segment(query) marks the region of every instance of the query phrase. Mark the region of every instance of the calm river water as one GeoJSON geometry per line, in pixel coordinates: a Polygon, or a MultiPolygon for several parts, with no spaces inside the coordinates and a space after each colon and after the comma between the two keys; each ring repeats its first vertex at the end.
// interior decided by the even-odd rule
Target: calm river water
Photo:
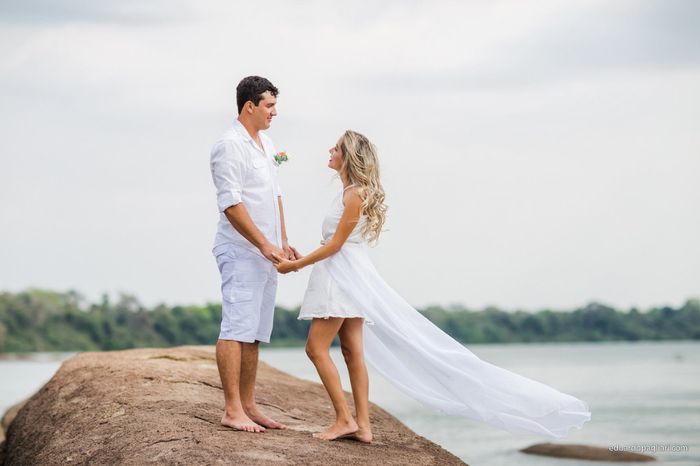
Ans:
{"type": "MultiPolygon", "coordinates": [[[[693,466],[700,464],[700,342],[626,342],[622,343],[595,343],[476,345],[469,346],[480,358],[523,375],[551,385],[586,401],[592,409],[592,419],[581,431],[576,430],[560,443],[577,443],[644,452],[656,456],[660,465],[693,466]]],[[[518,450],[532,444],[549,440],[532,437],[521,437],[466,419],[432,412],[402,394],[379,375],[370,370],[370,399],[390,412],[416,432],[437,443],[472,465],[504,466],[509,465],[575,465],[608,464],[556,459],[521,454],[518,450]]],[[[35,353],[21,358],[0,354],[0,413],[16,402],[32,394],[47,381],[71,353],[35,353]]],[[[293,375],[313,381],[319,381],[314,368],[306,357],[302,348],[264,348],[261,353],[262,360],[293,375]]],[[[345,388],[349,391],[349,384],[339,351],[334,348],[333,355],[342,374],[345,388]]]]}

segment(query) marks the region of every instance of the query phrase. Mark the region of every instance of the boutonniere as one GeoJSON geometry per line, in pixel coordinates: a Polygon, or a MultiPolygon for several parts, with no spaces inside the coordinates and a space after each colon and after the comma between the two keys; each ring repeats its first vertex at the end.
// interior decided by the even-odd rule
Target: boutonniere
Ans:
{"type": "Polygon", "coordinates": [[[277,165],[279,166],[283,162],[288,161],[288,157],[286,153],[287,152],[281,151],[274,155],[274,159],[277,165]]]}

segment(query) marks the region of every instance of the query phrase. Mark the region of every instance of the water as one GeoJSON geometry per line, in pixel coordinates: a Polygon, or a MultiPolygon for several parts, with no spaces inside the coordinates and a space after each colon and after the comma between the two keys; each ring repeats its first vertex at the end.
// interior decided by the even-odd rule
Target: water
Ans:
{"type": "Polygon", "coordinates": [[[58,369],[64,360],[75,354],[74,352],[56,353],[0,354],[0,416],[2,416],[8,408],[32,395],[48,381],[58,369]]]}
{"type": "MultiPolygon", "coordinates": [[[[483,359],[518,373],[551,385],[586,401],[592,409],[592,420],[560,442],[593,445],[609,448],[642,448],[659,459],[658,465],[689,466],[700,465],[700,342],[626,342],[617,343],[470,345],[470,349],[483,359]]],[[[522,454],[517,450],[548,439],[518,436],[463,418],[447,416],[429,411],[397,390],[381,376],[370,369],[370,399],[394,415],[417,433],[439,444],[472,465],[500,466],[505,465],[566,465],[617,464],[558,459],[522,454]]],[[[54,356],[38,352],[28,360],[0,360],[0,411],[30,395],[51,377],[60,364],[70,353],[54,356]]],[[[302,348],[263,348],[260,359],[297,377],[319,382],[315,369],[306,357],[302,348]]],[[[346,391],[351,387],[338,349],[333,349],[332,354],[341,373],[346,391]]]]}

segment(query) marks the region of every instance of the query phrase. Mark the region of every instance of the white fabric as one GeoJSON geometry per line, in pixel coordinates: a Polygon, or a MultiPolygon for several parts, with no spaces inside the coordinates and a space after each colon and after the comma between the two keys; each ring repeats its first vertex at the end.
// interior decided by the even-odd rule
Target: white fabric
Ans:
{"type": "MultiPolygon", "coordinates": [[[[539,435],[557,439],[566,436],[571,427],[581,428],[592,416],[585,402],[548,386],[483,361],[461,344],[442,331],[400,297],[379,275],[369,257],[365,243],[345,243],[339,252],[318,263],[323,265],[331,280],[344,295],[353,309],[361,310],[375,325],[365,327],[364,346],[367,361],[398,388],[425,405],[448,414],[462,415],[514,433],[539,435]]],[[[337,228],[324,220],[324,239],[330,230],[337,228]]]]}
{"type": "Polygon", "coordinates": [[[255,341],[269,342],[273,326],[274,309],[278,274],[276,269],[270,261],[246,248],[241,248],[229,243],[220,245],[214,248],[214,254],[221,277],[222,313],[219,340],[232,340],[251,343],[255,341]]]}
{"type": "Polygon", "coordinates": [[[543,384],[508,371],[480,359],[465,347],[438,328],[405,301],[380,277],[369,258],[365,244],[345,244],[339,252],[325,260],[327,269],[334,282],[375,325],[365,327],[364,346],[367,361],[398,388],[427,406],[449,414],[462,415],[514,433],[534,434],[552,438],[563,438],[573,426],[579,428],[592,417],[586,403],[543,384]]]}
{"type": "Polygon", "coordinates": [[[217,193],[217,202],[219,213],[219,219],[213,247],[226,243],[231,243],[237,246],[246,248],[259,254],[258,250],[244,237],[234,229],[224,213],[227,208],[242,202],[248,211],[255,225],[271,243],[281,247],[281,228],[278,198],[281,194],[277,174],[277,164],[274,159],[276,151],[271,139],[261,132],[260,137],[264,150],[260,149],[242,124],[237,119],[234,124],[213,146],[210,158],[210,169],[217,193]]]}
{"type": "MultiPolygon", "coordinates": [[[[313,266],[298,318],[302,320],[309,320],[315,318],[322,318],[326,319],[330,317],[355,318],[365,318],[365,323],[374,324],[370,319],[366,319],[364,313],[353,302],[332,280],[326,268],[326,261],[320,261],[313,266]]],[[[344,190],[334,198],[323,222],[322,231],[323,242],[329,241],[333,235],[344,210],[343,199],[344,190]]],[[[346,241],[353,243],[358,243],[362,241],[361,230],[365,220],[362,216],[346,241]]]]}
{"type": "MultiPolygon", "coordinates": [[[[350,185],[337,195],[333,200],[328,211],[327,212],[322,224],[322,233],[323,243],[331,240],[336,230],[344,210],[343,198],[345,191],[354,185],[350,185]]],[[[362,235],[362,229],[366,222],[366,217],[362,214],[345,243],[360,243],[364,242],[362,235]]]]}
{"type": "Polygon", "coordinates": [[[326,261],[320,261],[314,265],[299,313],[298,320],[310,320],[316,318],[322,318],[326,319],[331,317],[352,318],[365,318],[365,323],[369,324],[373,324],[372,319],[367,319],[362,309],[358,308],[354,303],[337,285],[332,279],[327,270],[326,265],[326,261]]]}

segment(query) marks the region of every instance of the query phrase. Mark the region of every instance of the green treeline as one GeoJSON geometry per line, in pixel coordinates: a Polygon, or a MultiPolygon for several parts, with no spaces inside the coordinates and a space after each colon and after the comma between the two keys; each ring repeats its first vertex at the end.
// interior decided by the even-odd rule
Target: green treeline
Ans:
{"type": "MultiPolygon", "coordinates": [[[[142,347],[159,347],[192,344],[215,344],[219,331],[221,308],[219,304],[145,308],[133,296],[123,295],[115,302],[111,302],[106,295],[100,303],[84,303],[84,298],[74,291],[64,293],[33,289],[17,293],[0,292],[0,352],[108,350],[142,347]]],[[[428,307],[420,312],[453,337],[465,343],[550,342],[634,340],[659,340],[700,339],[700,299],[691,299],[679,308],[663,307],[649,309],[643,312],[636,309],[621,311],[595,302],[571,311],[508,312],[491,307],[479,311],[457,308],[428,307]]],[[[303,345],[310,322],[296,320],[297,310],[276,309],[272,344],[280,346],[303,345]]]]}

